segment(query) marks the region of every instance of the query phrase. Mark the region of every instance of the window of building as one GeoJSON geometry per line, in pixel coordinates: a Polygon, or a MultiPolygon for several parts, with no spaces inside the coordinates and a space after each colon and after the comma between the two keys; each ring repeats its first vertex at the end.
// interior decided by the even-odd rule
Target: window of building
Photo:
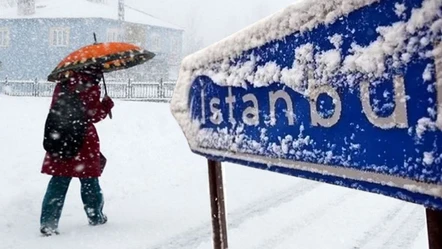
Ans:
{"type": "Polygon", "coordinates": [[[10,38],[9,35],[9,29],[5,27],[0,27],[0,47],[8,47],[9,45],[10,38]]]}
{"type": "Polygon", "coordinates": [[[122,41],[122,33],[120,29],[114,28],[111,28],[107,29],[107,41],[109,42],[122,41]]]}
{"type": "Polygon", "coordinates": [[[60,47],[67,47],[69,44],[69,28],[61,27],[57,27],[55,28],[51,28],[50,33],[50,44],[51,46],[60,47]]]}

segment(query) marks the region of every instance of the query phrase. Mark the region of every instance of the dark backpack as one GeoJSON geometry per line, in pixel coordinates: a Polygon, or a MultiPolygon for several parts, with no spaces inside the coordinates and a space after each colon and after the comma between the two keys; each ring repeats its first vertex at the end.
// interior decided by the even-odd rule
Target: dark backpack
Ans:
{"type": "Polygon", "coordinates": [[[72,158],[76,156],[81,148],[86,134],[87,124],[86,108],[79,95],[76,91],[70,91],[66,84],[62,84],[62,88],[56,101],[49,111],[45,124],[43,146],[45,150],[53,156],[64,158],[72,158]]]}

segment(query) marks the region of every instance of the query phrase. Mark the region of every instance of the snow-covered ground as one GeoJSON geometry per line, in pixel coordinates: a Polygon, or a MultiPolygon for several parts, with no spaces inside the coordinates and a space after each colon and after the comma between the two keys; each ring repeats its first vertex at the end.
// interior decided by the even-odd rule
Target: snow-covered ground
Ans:
{"type": "MultiPolygon", "coordinates": [[[[110,221],[103,226],[89,227],[82,207],[78,180],[74,179],[71,184],[60,224],[61,236],[43,238],[38,234],[41,202],[50,176],[39,174],[43,156],[42,139],[44,122],[50,98],[8,97],[0,94],[0,177],[0,249],[49,249],[54,248],[81,249],[168,249],[179,248],[196,249],[211,248],[211,232],[207,169],[205,159],[191,153],[182,133],[170,112],[168,104],[156,103],[116,101],[113,120],[108,119],[97,125],[103,152],[108,157],[108,164],[101,181],[105,197],[105,209],[110,221]]],[[[339,249],[372,248],[421,249],[428,248],[424,207],[381,196],[231,164],[225,164],[224,173],[228,219],[229,248],[254,249],[286,249],[290,248],[339,249]]]]}

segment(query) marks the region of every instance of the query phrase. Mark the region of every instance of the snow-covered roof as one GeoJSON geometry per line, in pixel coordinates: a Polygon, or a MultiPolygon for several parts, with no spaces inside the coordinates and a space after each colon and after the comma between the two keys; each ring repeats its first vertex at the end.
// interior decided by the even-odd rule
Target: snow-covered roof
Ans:
{"type": "MultiPolygon", "coordinates": [[[[6,8],[2,6],[0,9],[0,19],[38,18],[104,18],[116,20],[118,19],[118,2],[115,0],[108,0],[107,3],[97,3],[85,0],[36,0],[36,9],[34,14],[30,15],[17,15],[17,7],[6,8]]],[[[182,28],[176,25],[166,22],[146,13],[130,7],[126,5],[125,10],[125,21],[130,22],[173,29],[182,30],[182,28]]]]}

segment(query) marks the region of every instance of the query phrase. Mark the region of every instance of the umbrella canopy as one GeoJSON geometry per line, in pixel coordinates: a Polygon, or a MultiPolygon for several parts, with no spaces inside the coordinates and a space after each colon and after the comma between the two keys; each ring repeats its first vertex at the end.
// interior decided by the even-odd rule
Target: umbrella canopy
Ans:
{"type": "Polygon", "coordinates": [[[88,68],[93,68],[101,70],[103,72],[110,72],[139,65],[153,58],[155,54],[130,43],[118,42],[111,42],[107,43],[97,43],[83,47],[73,52],[63,59],[51,73],[48,77],[48,81],[55,81],[69,78],[73,72],[82,70],[88,68]]]}

